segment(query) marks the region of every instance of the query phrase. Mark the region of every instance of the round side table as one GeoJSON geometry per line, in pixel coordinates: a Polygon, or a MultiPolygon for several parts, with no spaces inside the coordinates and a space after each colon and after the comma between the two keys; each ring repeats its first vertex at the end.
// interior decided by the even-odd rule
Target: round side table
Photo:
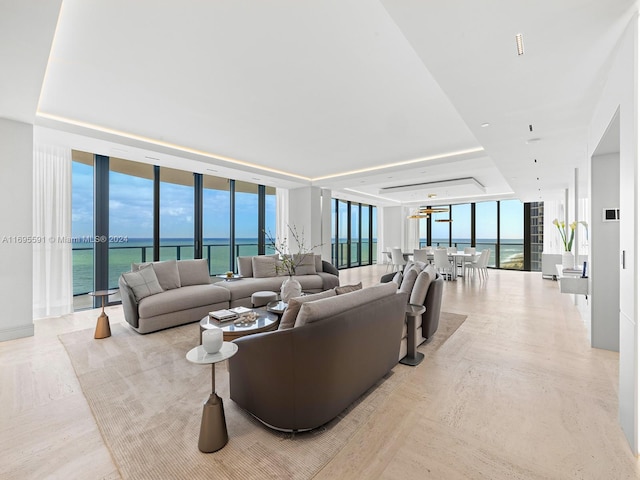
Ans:
{"type": "Polygon", "coordinates": [[[416,366],[420,364],[424,358],[424,354],[420,352],[417,352],[416,337],[416,331],[417,317],[426,311],[425,305],[406,304],[405,312],[407,325],[407,355],[398,362],[405,365],[416,366]]]}
{"type": "Polygon", "coordinates": [[[231,357],[238,351],[238,346],[234,343],[228,342],[224,342],[219,352],[208,354],[202,346],[193,347],[186,355],[186,359],[191,362],[197,364],[211,364],[211,376],[212,392],[204,404],[199,437],[198,446],[199,450],[204,453],[212,453],[224,447],[228,441],[228,436],[222,399],[216,394],[215,377],[215,364],[231,357]]]}
{"type": "Polygon", "coordinates": [[[89,292],[89,296],[100,297],[101,299],[101,306],[102,308],[101,313],[98,318],[94,335],[94,339],[100,339],[110,337],[111,335],[109,320],[108,315],[104,312],[105,302],[105,298],[118,292],[118,290],[100,290],[98,291],[89,292]]]}

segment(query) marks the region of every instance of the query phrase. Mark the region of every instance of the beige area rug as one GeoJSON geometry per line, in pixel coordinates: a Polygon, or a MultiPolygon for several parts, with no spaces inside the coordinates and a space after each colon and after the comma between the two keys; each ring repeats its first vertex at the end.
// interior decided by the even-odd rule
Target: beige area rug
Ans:
{"type": "MultiPolygon", "coordinates": [[[[199,325],[197,323],[141,336],[124,325],[112,325],[112,337],[98,341],[93,339],[93,328],[59,336],[66,349],[101,433],[123,479],[310,479],[331,460],[413,368],[399,364],[390,373],[333,421],[313,431],[294,435],[270,430],[241,409],[229,397],[226,361],[216,365],[217,392],[224,402],[229,438],[228,444],[216,453],[202,454],[197,447],[202,407],[210,392],[210,366],[192,364],[185,359],[186,352],[198,343],[199,325]]],[[[465,320],[466,316],[442,312],[438,331],[430,343],[419,349],[429,356],[443,344],[465,320]]]]}

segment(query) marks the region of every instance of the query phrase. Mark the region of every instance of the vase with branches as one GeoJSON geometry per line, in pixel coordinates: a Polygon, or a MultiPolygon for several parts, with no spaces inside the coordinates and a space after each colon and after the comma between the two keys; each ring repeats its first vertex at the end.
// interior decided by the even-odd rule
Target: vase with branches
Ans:
{"type": "Polygon", "coordinates": [[[270,232],[265,232],[269,245],[279,257],[275,267],[277,275],[285,275],[288,277],[283,283],[281,289],[281,300],[287,303],[289,299],[300,295],[302,288],[300,284],[294,277],[296,273],[296,268],[305,263],[309,257],[313,258],[314,250],[322,245],[315,245],[311,247],[307,247],[305,243],[304,230],[299,232],[296,226],[287,225],[288,235],[278,241],[273,236],[270,232]]]}

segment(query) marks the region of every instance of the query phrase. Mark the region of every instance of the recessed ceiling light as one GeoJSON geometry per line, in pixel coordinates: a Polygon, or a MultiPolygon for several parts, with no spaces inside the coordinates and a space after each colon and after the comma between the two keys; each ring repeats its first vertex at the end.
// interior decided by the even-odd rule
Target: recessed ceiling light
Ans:
{"type": "Polygon", "coordinates": [[[541,141],[541,139],[536,137],[537,138],[532,138],[527,140],[526,143],[528,144],[532,144],[537,143],[541,141]]]}
{"type": "Polygon", "coordinates": [[[485,123],[487,122],[483,123],[482,122],[481,127],[485,128],[491,125],[489,124],[491,123],[485,123]]]}
{"type": "Polygon", "coordinates": [[[517,52],[519,56],[524,54],[523,39],[523,35],[520,33],[516,35],[516,40],[517,52]]]}

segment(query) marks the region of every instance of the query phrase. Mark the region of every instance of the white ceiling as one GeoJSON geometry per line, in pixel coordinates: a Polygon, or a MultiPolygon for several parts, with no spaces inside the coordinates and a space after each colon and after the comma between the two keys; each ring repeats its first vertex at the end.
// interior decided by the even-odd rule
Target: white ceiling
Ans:
{"type": "MultiPolygon", "coordinates": [[[[381,204],[424,204],[428,193],[437,193],[437,203],[515,197],[525,201],[559,197],[573,177],[573,168],[586,163],[588,123],[613,49],[635,8],[635,0],[546,0],[530,2],[508,0],[427,2],[418,0],[203,1],[160,2],[149,0],[64,0],[40,98],[36,124],[54,129],[42,131],[42,136],[99,153],[192,169],[197,171],[284,187],[313,184],[334,190],[334,196],[381,204]],[[431,182],[473,177],[467,186],[437,186],[431,182]],[[384,187],[432,183],[414,190],[389,193],[384,187]],[[515,33],[524,34],[525,55],[516,55],[515,33]]],[[[28,0],[20,15],[12,15],[13,33],[18,36],[25,11],[54,20],[57,12],[37,13],[36,0],[28,0]]],[[[42,64],[15,47],[11,61],[30,75],[25,63],[36,73],[42,64]]],[[[33,42],[42,53],[52,35],[31,29],[33,42]]],[[[11,108],[0,100],[0,116],[14,117],[11,108]]],[[[0,0],[3,13],[17,2],[0,0]]],[[[14,38],[5,32],[0,40],[14,38]]]]}

